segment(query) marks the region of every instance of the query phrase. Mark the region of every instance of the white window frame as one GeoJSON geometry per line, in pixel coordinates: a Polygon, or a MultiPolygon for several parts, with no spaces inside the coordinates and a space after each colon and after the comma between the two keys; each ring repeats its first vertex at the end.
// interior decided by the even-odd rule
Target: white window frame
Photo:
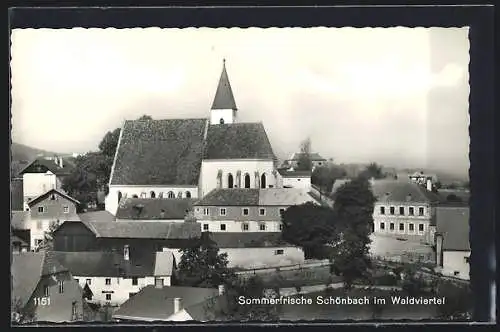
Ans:
{"type": "Polygon", "coordinates": [[[415,233],[415,224],[413,223],[409,223],[408,226],[408,232],[411,233],[415,233]],[[413,230],[412,228],[413,226],[413,230]]]}
{"type": "Polygon", "coordinates": [[[58,289],[60,294],[63,294],[64,292],[64,280],[59,280],[58,283],[58,289]]]}
{"type": "Polygon", "coordinates": [[[112,299],[112,294],[110,293],[106,293],[105,296],[106,301],[111,301],[112,299]]]}
{"type": "Polygon", "coordinates": [[[210,214],[210,209],[208,208],[203,208],[203,215],[205,216],[209,216],[210,214]]]}
{"type": "Polygon", "coordinates": [[[203,223],[203,231],[209,231],[209,224],[205,223],[204,225],[203,223]]]}
{"type": "Polygon", "coordinates": [[[63,209],[64,213],[69,213],[69,206],[63,206],[63,209]]]}
{"type": "Polygon", "coordinates": [[[267,230],[267,226],[266,223],[261,222],[260,224],[259,222],[259,231],[265,231],[267,230]],[[262,226],[264,226],[264,229],[262,229],[262,226]]]}
{"type": "Polygon", "coordinates": [[[405,207],[404,206],[400,206],[399,209],[399,214],[400,216],[404,216],[406,211],[405,212],[405,207]],[[401,209],[403,209],[403,213],[401,213],[401,209]]]}
{"type": "Polygon", "coordinates": [[[396,206],[390,206],[389,209],[389,214],[392,215],[396,215],[395,210],[396,212],[395,207],[396,206]]]}
{"type": "Polygon", "coordinates": [[[379,230],[384,232],[388,230],[385,228],[385,222],[380,222],[379,225],[379,230]]]}
{"type": "Polygon", "coordinates": [[[259,208],[259,216],[266,216],[266,209],[264,208],[259,208]],[[263,212],[263,213],[260,212],[264,211],[263,212]]]}
{"type": "Polygon", "coordinates": [[[249,214],[249,208],[242,208],[242,216],[248,216],[249,214]],[[247,212],[245,215],[245,211],[247,212]]]}
{"type": "Polygon", "coordinates": [[[284,255],[284,249],[277,249],[274,251],[274,255],[284,255]]]}
{"type": "Polygon", "coordinates": [[[105,284],[106,286],[110,286],[112,282],[112,278],[105,278],[105,284]],[[109,279],[109,284],[108,282],[109,279]]]}
{"type": "Polygon", "coordinates": [[[403,233],[404,233],[406,229],[405,224],[404,222],[399,222],[398,225],[398,232],[403,233]],[[401,225],[403,225],[403,229],[401,231],[401,225]]]}
{"type": "Polygon", "coordinates": [[[243,223],[242,226],[242,231],[246,232],[249,231],[249,224],[247,223],[243,223]],[[246,230],[245,228],[246,225],[246,230]]]}
{"type": "Polygon", "coordinates": [[[225,223],[221,223],[220,226],[220,231],[227,231],[227,227],[225,223]],[[223,227],[224,225],[224,229],[222,229],[223,227]]]}
{"type": "Polygon", "coordinates": [[[389,232],[394,232],[396,231],[395,227],[395,223],[394,222],[390,222],[389,225],[389,232]],[[391,225],[393,226],[391,230],[391,225]]]}
{"type": "Polygon", "coordinates": [[[45,213],[45,207],[43,206],[38,206],[38,210],[37,208],[38,213],[45,213]]]}
{"type": "Polygon", "coordinates": [[[411,216],[415,216],[415,208],[414,206],[410,206],[409,208],[408,206],[408,215],[411,216]],[[413,213],[411,213],[411,210],[413,210],[413,213]]]}
{"type": "Polygon", "coordinates": [[[418,233],[421,234],[425,233],[425,224],[423,223],[419,223],[418,226],[418,233]],[[420,228],[420,224],[421,225],[423,226],[423,230],[421,232],[420,228]]]}
{"type": "Polygon", "coordinates": [[[221,216],[225,216],[227,215],[227,211],[226,208],[219,208],[219,215],[221,216]]]}
{"type": "Polygon", "coordinates": [[[419,207],[418,208],[418,216],[425,216],[425,207],[421,206],[419,207]],[[421,208],[423,212],[421,213],[423,214],[420,214],[420,210],[421,208]]]}
{"type": "Polygon", "coordinates": [[[380,206],[379,209],[379,214],[382,215],[386,215],[386,211],[385,206],[380,206]]]}

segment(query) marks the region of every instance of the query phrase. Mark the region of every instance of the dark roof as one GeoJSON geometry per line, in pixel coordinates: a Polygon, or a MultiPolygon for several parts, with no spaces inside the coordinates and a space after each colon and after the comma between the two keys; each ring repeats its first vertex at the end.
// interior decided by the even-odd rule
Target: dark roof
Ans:
{"type": "Polygon", "coordinates": [[[37,173],[49,171],[56,175],[66,175],[70,174],[74,167],[71,163],[64,163],[62,168],[53,160],[47,159],[43,157],[39,157],[28,163],[19,173],[20,176],[25,173],[29,173],[33,172],[37,173]]]}
{"type": "Polygon", "coordinates": [[[391,202],[402,202],[425,203],[433,203],[438,201],[437,195],[427,190],[423,187],[417,184],[405,181],[381,179],[382,180],[374,180],[371,185],[374,196],[376,197],[378,201],[391,202]]]}
{"type": "Polygon", "coordinates": [[[235,188],[229,189],[215,189],[211,191],[200,200],[193,205],[200,206],[217,206],[221,205],[228,206],[259,206],[259,189],[241,188],[235,188]]]}
{"type": "Polygon", "coordinates": [[[261,247],[288,247],[293,245],[287,243],[282,239],[281,232],[236,232],[232,233],[220,232],[213,232],[209,234],[210,239],[216,243],[219,248],[238,248],[261,247]]]}
{"type": "Polygon", "coordinates": [[[210,125],[208,129],[206,145],[204,153],[204,159],[270,159],[274,160],[276,159],[264,127],[262,123],[235,123],[231,124],[220,124],[210,125]]]}
{"type": "Polygon", "coordinates": [[[39,202],[43,200],[52,194],[56,194],[69,200],[76,204],[79,204],[80,202],[74,198],[56,189],[52,189],[28,202],[28,206],[30,206],[30,207],[39,202]]]}
{"type": "Polygon", "coordinates": [[[436,232],[443,234],[443,250],[456,251],[470,251],[469,232],[469,207],[445,207],[437,206],[436,219],[437,223],[436,232]]]}
{"type": "Polygon", "coordinates": [[[189,211],[192,211],[193,199],[175,199],[157,198],[153,199],[149,198],[146,199],[142,198],[125,198],[120,203],[116,215],[116,219],[155,219],[162,220],[177,219],[175,220],[183,219],[189,211]]]}
{"type": "Polygon", "coordinates": [[[152,285],[148,285],[139,292],[122,304],[118,310],[113,314],[113,318],[149,321],[160,320],[167,320],[170,316],[174,314],[174,298],[181,298],[184,307],[189,313],[189,308],[194,305],[205,302],[209,299],[218,296],[218,290],[209,288],[187,287],[174,286],[158,288],[152,285]]]}
{"type": "MultiPolygon", "coordinates": [[[[309,153],[309,156],[310,160],[315,161],[326,161],[326,159],[322,157],[319,153],[309,153]]],[[[304,153],[300,152],[295,152],[297,153],[294,153],[289,161],[295,161],[300,159],[304,153]]]]}
{"type": "Polygon", "coordinates": [[[12,211],[11,214],[11,224],[12,228],[17,229],[27,229],[27,225],[26,227],[25,222],[28,218],[29,216],[29,211],[12,211]]]}
{"type": "MultiPolygon", "coordinates": [[[[72,275],[82,277],[142,277],[154,275],[155,261],[155,252],[141,253],[141,257],[130,257],[131,260],[125,260],[122,252],[90,252],[54,252],[56,259],[62,264],[69,269],[72,275]]],[[[139,252],[134,252],[134,254],[139,254],[139,252]]]]}
{"type": "Polygon", "coordinates": [[[152,120],[146,121],[142,120],[126,121],[122,129],[113,170],[112,171],[110,185],[197,185],[201,166],[206,119],[169,119],[165,120],[152,120]]]}
{"type": "Polygon", "coordinates": [[[225,62],[224,62],[222,71],[214,99],[211,109],[231,109],[235,110],[237,109],[234,97],[229,80],[225,65],[225,62]]]}
{"type": "Polygon", "coordinates": [[[285,169],[278,169],[279,174],[283,177],[309,177],[313,174],[312,173],[311,171],[301,171],[285,169]]]}
{"type": "Polygon", "coordinates": [[[21,179],[12,179],[11,182],[11,210],[16,211],[20,211],[24,210],[24,205],[23,184],[23,180],[21,179]]]}
{"type": "Polygon", "coordinates": [[[23,307],[26,305],[37,286],[42,276],[68,271],[65,267],[61,265],[51,252],[23,252],[12,256],[11,275],[12,273],[12,297],[20,300],[23,307]]]}
{"type": "Polygon", "coordinates": [[[29,246],[29,244],[27,243],[22,239],[15,235],[11,235],[11,245],[18,243],[19,244],[22,246],[29,246]]]}
{"type": "MultiPolygon", "coordinates": [[[[186,239],[199,238],[201,234],[201,227],[199,223],[193,222],[151,222],[129,221],[107,222],[83,221],[81,222],[99,238],[134,238],[157,239],[186,239]]],[[[67,222],[73,223],[76,221],[68,221],[67,222]]]]}
{"type": "Polygon", "coordinates": [[[116,220],[115,216],[109,212],[105,210],[101,210],[103,211],[92,211],[78,214],[78,217],[83,221],[87,221],[106,222],[111,222],[116,220]]]}

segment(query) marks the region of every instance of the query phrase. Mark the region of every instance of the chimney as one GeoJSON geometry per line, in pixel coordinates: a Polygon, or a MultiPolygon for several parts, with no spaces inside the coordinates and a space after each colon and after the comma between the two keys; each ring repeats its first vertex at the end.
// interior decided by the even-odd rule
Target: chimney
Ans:
{"type": "Polygon", "coordinates": [[[63,158],[61,157],[59,157],[59,165],[62,169],[63,167],[63,158]]]}
{"type": "Polygon", "coordinates": [[[443,235],[439,233],[435,233],[436,243],[436,266],[441,267],[443,267],[443,235]]]}
{"type": "Polygon", "coordinates": [[[221,284],[221,285],[218,286],[218,288],[219,296],[224,294],[225,292],[225,286],[221,284]]]}
{"type": "Polygon", "coordinates": [[[174,313],[176,313],[182,310],[183,310],[182,299],[183,298],[174,298],[174,313]]]}
{"type": "Polygon", "coordinates": [[[427,189],[428,191],[432,191],[433,187],[432,180],[433,179],[429,178],[427,180],[427,189]]]}

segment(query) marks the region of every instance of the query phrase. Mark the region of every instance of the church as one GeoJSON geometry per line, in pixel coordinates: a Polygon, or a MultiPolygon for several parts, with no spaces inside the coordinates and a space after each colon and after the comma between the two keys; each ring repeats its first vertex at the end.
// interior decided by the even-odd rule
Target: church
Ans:
{"type": "Polygon", "coordinates": [[[149,198],[201,198],[214,189],[219,188],[277,188],[279,183],[276,158],[264,127],[263,123],[238,123],[238,110],[230,83],[224,59],[221,74],[213,102],[207,118],[148,120],[126,120],[122,128],[110,176],[109,193],[106,198],[106,210],[115,215],[120,201],[126,197],[149,198]]]}

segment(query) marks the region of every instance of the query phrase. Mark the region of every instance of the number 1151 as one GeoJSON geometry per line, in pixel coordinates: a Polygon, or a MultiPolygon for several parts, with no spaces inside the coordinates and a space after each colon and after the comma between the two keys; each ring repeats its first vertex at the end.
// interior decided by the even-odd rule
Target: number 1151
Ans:
{"type": "Polygon", "coordinates": [[[50,305],[50,297],[37,297],[35,298],[34,299],[35,305],[40,306],[46,306],[50,305]]]}

